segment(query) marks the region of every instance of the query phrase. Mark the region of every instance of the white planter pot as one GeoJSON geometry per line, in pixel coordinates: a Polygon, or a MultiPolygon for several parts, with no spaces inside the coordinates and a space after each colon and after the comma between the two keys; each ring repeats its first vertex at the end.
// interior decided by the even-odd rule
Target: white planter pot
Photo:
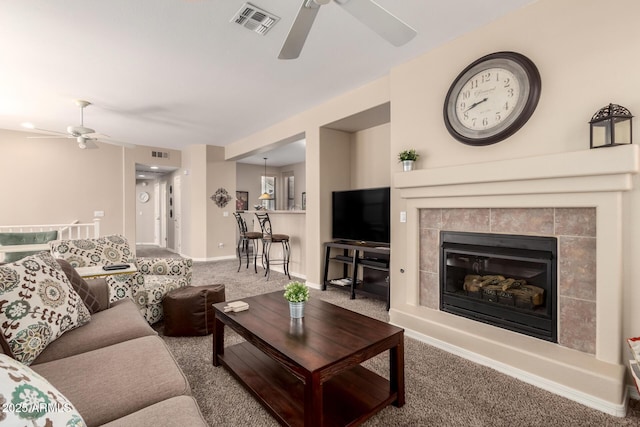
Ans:
{"type": "Polygon", "coordinates": [[[292,318],[303,318],[304,316],[304,312],[305,302],[289,302],[290,312],[291,319],[292,318]]]}
{"type": "Polygon", "coordinates": [[[405,160],[403,162],[402,160],[403,171],[410,171],[414,169],[415,160],[405,160]]]}

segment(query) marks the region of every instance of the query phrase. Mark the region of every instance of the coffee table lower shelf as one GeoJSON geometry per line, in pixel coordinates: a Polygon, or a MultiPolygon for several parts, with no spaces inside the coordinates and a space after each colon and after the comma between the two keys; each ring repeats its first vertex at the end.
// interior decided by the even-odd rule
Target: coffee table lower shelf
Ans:
{"type": "MultiPolygon", "coordinates": [[[[224,348],[224,355],[218,355],[218,360],[246,387],[281,424],[291,426],[304,426],[304,386],[303,382],[275,361],[248,342],[245,342],[224,348]]],[[[323,386],[323,424],[329,426],[346,426],[359,424],[390,404],[397,400],[397,393],[390,393],[390,381],[359,365],[341,372],[330,379],[323,386]]]]}

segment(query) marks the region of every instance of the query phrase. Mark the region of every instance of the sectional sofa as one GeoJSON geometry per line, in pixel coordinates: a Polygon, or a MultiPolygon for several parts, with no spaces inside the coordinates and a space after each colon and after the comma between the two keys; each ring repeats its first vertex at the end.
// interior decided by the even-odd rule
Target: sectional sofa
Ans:
{"type": "Polygon", "coordinates": [[[145,319],[136,304],[129,298],[109,302],[109,287],[104,279],[82,280],[68,263],[54,259],[49,253],[44,252],[0,267],[0,343],[5,354],[0,354],[0,420],[5,419],[9,425],[23,425],[72,426],[207,426],[191,393],[187,379],[163,341],[145,319]]]}

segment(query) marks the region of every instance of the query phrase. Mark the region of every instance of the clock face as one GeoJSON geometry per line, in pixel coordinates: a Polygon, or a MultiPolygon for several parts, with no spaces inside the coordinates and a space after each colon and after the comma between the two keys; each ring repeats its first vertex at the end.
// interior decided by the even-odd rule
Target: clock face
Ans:
{"type": "Polygon", "coordinates": [[[445,124],[452,136],[464,143],[472,145],[487,145],[501,141],[516,132],[529,118],[535,109],[540,93],[540,78],[534,64],[524,56],[511,52],[499,52],[479,59],[466,68],[456,79],[449,90],[444,107],[445,124]]]}
{"type": "Polygon", "coordinates": [[[494,128],[507,120],[514,111],[520,98],[521,92],[520,83],[514,74],[510,70],[499,68],[489,68],[478,73],[470,78],[460,91],[456,101],[455,112],[458,119],[463,126],[471,130],[485,130],[494,128]]]}
{"type": "Polygon", "coordinates": [[[150,197],[149,193],[142,191],[144,192],[140,192],[138,196],[139,201],[143,203],[147,203],[149,201],[150,197]]]}

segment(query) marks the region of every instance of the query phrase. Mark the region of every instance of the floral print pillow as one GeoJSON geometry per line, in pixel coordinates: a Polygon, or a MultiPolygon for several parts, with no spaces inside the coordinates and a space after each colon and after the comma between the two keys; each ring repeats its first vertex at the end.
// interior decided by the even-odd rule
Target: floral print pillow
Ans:
{"type": "Polygon", "coordinates": [[[64,272],[54,258],[48,252],[41,252],[13,263],[0,266],[0,331],[9,345],[14,358],[27,365],[31,364],[46,347],[50,343],[65,332],[87,323],[90,319],[90,314],[80,297],[73,289],[64,272]]]}
{"type": "Polygon", "coordinates": [[[15,426],[80,427],[86,426],[85,422],[70,401],[45,379],[37,373],[6,355],[0,353],[0,425],[15,426]]]}
{"type": "Polygon", "coordinates": [[[100,265],[106,265],[122,263],[131,263],[135,262],[135,257],[129,246],[127,239],[121,235],[110,235],[97,238],[82,239],[59,240],[48,242],[53,256],[66,260],[74,267],[84,267],[100,265]]]}

